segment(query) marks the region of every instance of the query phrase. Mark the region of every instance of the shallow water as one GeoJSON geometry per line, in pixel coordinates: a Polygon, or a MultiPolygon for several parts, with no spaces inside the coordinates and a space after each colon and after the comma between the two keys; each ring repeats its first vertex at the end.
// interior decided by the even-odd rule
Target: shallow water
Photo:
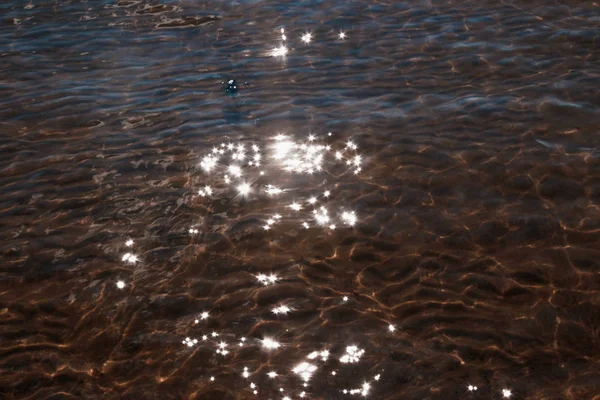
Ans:
{"type": "Polygon", "coordinates": [[[283,399],[340,399],[361,397],[368,382],[368,399],[500,399],[509,392],[514,399],[600,399],[600,140],[599,127],[600,11],[594,2],[511,1],[414,2],[308,1],[12,1],[0,3],[0,186],[1,287],[0,392],[5,399],[283,399]],[[240,179],[227,186],[222,173],[205,172],[199,162],[220,143],[261,147],[264,165],[244,172],[253,190],[247,197],[235,192],[240,179]],[[305,174],[282,172],[269,153],[278,132],[305,142],[310,133],[332,148],[322,171],[305,174]],[[326,206],[337,227],[319,226],[310,210],[326,206]],[[340,361],[351,344],[365,351],[355,364],[340,361]],[[333,151],[343,151],[342,161],[362,155],[361,171],[333,159],[333,151]],[[304,361],[317,368],[307,382],[292,370],[304,361]],[[273,58],[271,51],[282,44],[281,27],[286,30],[288,54],[273,58]],[[222,84],[236,78],[240,95],[227,97],[222,84]],[[357,213],[354,227],[336,218],[343,209],[357,213]],[[264,194],[266,183],[288,190],[275,198],[264,194]],[[279,349],[264,349],[265,337],[279,341],[279,349]],[[283,217],[266,231],[263,226],[277,212],[283,217]],[[329,358],[306,358],[311,352],[326,350],[329,358]],[[278,281],[261,283],[262,274],[276,274],[278,281]],[[129,251],[140,259],[133,264],[121,259],[129,251]],[[197,194],[207,184],[215,189],[209,197],[197,194]],[[273,307],[290,306],[288,314],[274,314],[273,307]],[[300,36],[310,30],[314,41],[303,44],[300,36]],[[293,201],[303,206],[299,212],[287,207],[293,201]],[[186,337],[199,340],[191,346],[182,343],[186,337]],[[344,149],[350,139],[359,149],[344,149]],[[222,341],[228,354],[216,353],[222,341]]]}

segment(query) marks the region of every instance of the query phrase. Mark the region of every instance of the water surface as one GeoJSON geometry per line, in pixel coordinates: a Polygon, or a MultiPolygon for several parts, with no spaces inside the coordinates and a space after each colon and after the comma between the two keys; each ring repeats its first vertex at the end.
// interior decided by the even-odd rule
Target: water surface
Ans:
{"type": "Polygon", "coordinates": [[[0,319],[0,397],[8,399],[340,399],[361,397],[365,382],[371,385],[367,397],[381,399],[501,399],[510,392],[514,399],[592,399],[600,397],[600,250],[600,156],[599,145],[600,13],[595,2],[509,1],[421,1],[399,2],[336,1],[6,1],[0,4],[0,319]],[[279,132],[304,141],[311,133],[340,152],[351,139],[363,159],[360,172],[339,165],[311,174],[280,173],[265,160],[266,176],[253,183],[254,192],[246,199],[198,164],[215,147],[230,143],[268,147],[279,132]],[[354,210],[358,220],[352,228],[336,221],[336,229],[314,223],[308,201],[314,195],[332,213],[354,210]],[[282,199],[259,195],[266,183],[289,189],[282,199]],[[304,361],[317,368],[308,383],[292,370],[304,361]],[[365,352],[355,364],[339,361],[353,344],[365,352]],[[281,45],[281,27],[287,36],[288,55],[272,58],[271,51],[281,45]],[[240,83],[239,96],[231,98],[222,89],[228,78],[240,83]],[[283,218],[266,231],[263,225],[277,212],[283,218]],[[280,342],[278,349],[263,349],[265,337],[280,342]],[[197,195],[206,184],[216,189],[213,196],[197,195]],[[280,277],[272,284],[259,282],[262,274],[280,277]],[[292,309],[286,316],[271,311],[282,304],[292,309]],[[122,261],[128,251],[140,258],[135,264],[122,261]],[[294,200],[304,207],[298,213],[286,206],[294,200]],[[303,43],[300,36],[311,31],[313,42],[303,43]]]}

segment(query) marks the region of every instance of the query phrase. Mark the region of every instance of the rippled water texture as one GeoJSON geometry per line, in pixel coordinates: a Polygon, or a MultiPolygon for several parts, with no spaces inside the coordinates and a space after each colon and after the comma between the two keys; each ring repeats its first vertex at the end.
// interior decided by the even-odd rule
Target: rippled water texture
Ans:
{"type": "Polygon", "coordinates": [[[354,398],[409,399],[600,399],[600,115],[600,11],[593,1],[419,1],[386,3],[361,1],[52,1],[4,0],[0,5],[0,397],[4,399],[339,399],[354,398]],[[307,174],[277,172],[267,153],[278,132],[306,142],[310,132],[348,161],[347,140],[355,143],[363,160],[359,172],[344,164],[307,174]],[[244,197],[220,175],[204,172],[199,162],[220,143],[261,147],[266,175],[248,182],[253,191],[244,197]],[[311,208],[324,206],[335,219],[336,229],[313,221],[311,208]],[[342,209],[354,211],[358,222],[352,227],[335,218],[342,209]],[[287,190],[278,198],[260,194],[265,183],[287,190]],[[272,57],[271,51],[282,44],[281,27],[287,38],[288,55],[272,57]],[[227,96],[223,84],[233,78],[239,86],[238,96],[227,96]],[[215,190],[210,196],[198,194],[207,184],[215,190]],[[314,40],[304,44],[300,35],[310,31],[314,40]],[[137,263],[122,259],[128,251],[138,257],[137,263]],[[297,212],[288,206],[293,200],[303,207],[297,212]]]}

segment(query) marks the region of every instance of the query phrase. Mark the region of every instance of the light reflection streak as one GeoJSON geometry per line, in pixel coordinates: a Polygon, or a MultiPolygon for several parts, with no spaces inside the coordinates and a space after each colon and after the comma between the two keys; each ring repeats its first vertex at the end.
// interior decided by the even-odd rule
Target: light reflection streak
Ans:
{"type": "MultiPolygon", "coordinates": [[[[363,158],[358,152],[358,145],[349,139],[336,149],[330,144],[324,143],[317,134],[311,133],[304,139],[298,140],[288,134],[278,133],[265,143],[264,149],[257,143],[248,144],[242,143],[222,143],[217,147],[213,147],[207,155],[201,157],[199,164],[202,170],[216,181],[217,187],[231,187],[237,192],[237,196],[247,198],[254,193],[253,200],[265,195],[270,198],[284,200],[289,192],[294,191],[296,197],[299,190],[305,188],[285,188],[282,183],[288,183],[300,175],[313,176],[343,165],[355,174],[362,172],[363,158]],[[259,166],[267,168],[273,178],[265,178],[265,171],[261,170],[258,175],[255,167],[259,166]],[[288,178],[284,173],[293,174],[288,178]],[[252,161],[242,162],[248,158],[252,161]],[[285,179],[280,183],[279,178],[285,179]]],[[[302,217],[303,210],[310,205],[313,210],[314,225],[333,230],[337,228],[336,219],[344,226],[353,227],[358,223],[356,212],[347,210],[339,210],[339,213],[332,213],[322,204],[316,208],[321,203],[331,198],[332,191],[318,186],[306,189],[311,191],[322,190],[319,195],[297,198],[288,203],[287,208],[301,215],[287,217],[302,217]]],[[[212,197],[216,192],[213,185],[206,184],[198,190],[199,197],[212,197]]],[[[270,231],[281,218],[269,218],[263,226],[263,230],[270,231]]],[[[303,217],[299,224],[303,229],[311,229],[311,224],[303,217]]],[[[332,133],[328,133],[326,137],[330,137],[332,133]]]]}
{"type": "MultiPolygon", "coordinates": [[[[322,194],[309,197],[299,197],[291,202],[284,196],[295,189],[283,188],[282,182],[276,182],[256,184],[258,178],[266,175],[265,171],[284,172],[292,175],[293,179],[299,175],[312,175],[329,171],[331,167],[346,166],[354,175],[361,174],[364,161],[362,156],[358,153],[358,145],[350,139],[341,147],[321,143],[317,135],[310,133],[305,140],[296,140],[290,136],[281,133],[274,137],[264,151],[258,144],[252,144],[248,153],[244,143],[221,143],[200,159],[199,165],[204,172],[219,181],[215,187],[206,185],[199,189],[197,193],[200,197],[211,197],[222,192],[222,183],[236,190],[238,195],[247,197],[254,191],[266,194],[270,198],[284,198],[286,208],[298,213],[307,208],[311,211],[314,219],[313,226],[304,220],[300,225],[306,229],[317,226],[336,230],[335,220],[348,227],[353,227],[359,222],[355,211],[333,209],[333,206],[323,203],[332,196],[331,190],[324,190],[320,187],[309,187],[309,192],[322,194]],[[262,166],[264,170],[256,171],[262,166]]],[[[302,378],[304,388],[319,368],[310,362],[327,362],[330,355],[329,349],[311,352],[307,357],[309,361],[302,361],[293,367],[292,372],[302,378]]],[[[345,354],[337,355],[341,364],[354,364],[360,361],[366,351],[355,345],[346,346],[345,354]]],[[[358,388],[342,390],[346,394],[369,395],[373,388],[373,382],[365,382],[358,388]]],[[[276,284],[280,279],[276,274],[258,274],[255,279],[264,286],[276,284]]],[[[202,346],[216,346],[216,353],[225,356],[230,352],[228,343],[222,340],[202,344],[202,346]]],[[[264,350],[276,350],[282,347],[281,343],[270,337],[264,337],[260,342],[264,350]]],[[[264,229],[269,230],[284,218],[281,214],[276,213],[265,221],[264,229]]],[[[271,51],[272,57],[285,57],[289,51],[287,45],[283,43],[271,51]]],[[[280,305],[271,309],[275,315],[286,315],[292,311],[287,305],[280,305]]],[[[139,257],[131,253],[125,253],[121,260],[135,265],[139,257]]],[[[198,339],[187,337],[181,343],[187,347],[193,347],[199,344],[198,339]]],[[[301,41],[308,45],[313,39],[312,33],[307,32],[301,35],[301,41]]],[[[209,313],[205,311],[195,320],[195,324],[209,318],[209,313]]],[[[502,398],[509,398],[513,395],[511,389],[502,389],[502,398]]],[[[265,375],[272,380],[281,376],[276,371],[270,371],[265,375]]],[[[248,379],[251,374],[248,367],[243,367],[242,377],[248,379]]],[[[246,337],[241,337],[237,344],[240,348],[246,344],[246,337]]],[[[115,284],[120,290],[126,286],[124,281],[120,280],[115,284]]],[[[478,390],[477,386],[468,384],[467,391],[473,392],[478,390]]],[[[258,386],[251,381],[249,386],[256,395],[258,386]]],[[[343,41],[347,36],[344,31],[339,31],[338,38],[343,41]]],[[[286,42],[288,38],[281,27],[281,41],[286,42]]],[[[128,247],[133,247],[134,239],[129,239],[124,243],[128,247]]],[[[388,324],[388,331],[393,333],[396,329],[395,325],[388,324]]],[[[198,229],[190,228],[189,233],[193,235],[200,233],[198,229]]],[[[209,339],[209,335],[202,335],[201,340],[206,343],[209,339]]],[[[211,338],[219,337],[218,332],[211,332],[211,338]]],[[[330,375],[337,376],[338,370],[331,370],[330,375]]],[[[380,381],[380,374],[374,376],[374,381],[380,381]]],[[[299,395],[302,399],[307,394],[303,390],[299,395]]],[[[350,298],[343,296],[342,301],[347,302],[350,298]]],[[[284,396],[282,400],[291,400],[290,396],[284,396]]],[[[214,376],[210,376],[210,381],[215,381],[214,376]]],[[[326,137],[333,136],[330,131],[326,137]]],[[[231,351],[236,351],[234,344],[231,351]]]]}

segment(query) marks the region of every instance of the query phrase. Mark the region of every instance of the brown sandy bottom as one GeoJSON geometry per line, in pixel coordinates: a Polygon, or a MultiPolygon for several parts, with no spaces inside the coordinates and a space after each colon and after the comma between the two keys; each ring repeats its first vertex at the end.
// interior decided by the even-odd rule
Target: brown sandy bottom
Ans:
{"type": "Polygon", "coordinates": [[[196,2],[198,1],[9,2],[0,6],[0,349],[0,397],[4,399],[441,399],[600,399],[600,238],[599,33],[600,15],[594,2],[418,2],[402,3],[291,1],[196,2]],[[236,78],[239,96],[227,97],[222,84],[236,78]],[[288,53],[273,56],[284,45],[288,53]]]}

